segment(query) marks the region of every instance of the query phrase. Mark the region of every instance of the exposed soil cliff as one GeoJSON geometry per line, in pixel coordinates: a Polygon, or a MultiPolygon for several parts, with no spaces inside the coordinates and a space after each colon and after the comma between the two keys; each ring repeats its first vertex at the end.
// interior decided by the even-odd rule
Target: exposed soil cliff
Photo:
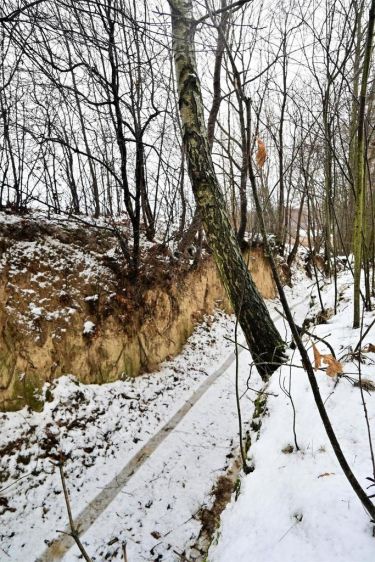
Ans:
{"type": "MultiPolygon", "coordinates": [[[[121,266],[123,259],[116,236],[106,228],[31,217],[22,218],[0,215],[0,327],[0,408],[4,410],[17,409],[26,404],[36,409],[41,408],[46,396],[40,395],[43,383],[64,374],[72,373],[85,383],[101,383],[155,369],[162,360],[178,353],[198,321],[206,314],[211,314],[217,306],[229,308],[214,265],[209,255],[204,259],[198,270],[191,270],[187,261],[175,260],[161,244],[145,245],[144,265],[140,281],[134,285],[127,281],[121,266]]],[[[249,264],[255,281],[263,296],[271,299],[275,294],[270,268],[260,248],[251,249],[249,264]]]]}

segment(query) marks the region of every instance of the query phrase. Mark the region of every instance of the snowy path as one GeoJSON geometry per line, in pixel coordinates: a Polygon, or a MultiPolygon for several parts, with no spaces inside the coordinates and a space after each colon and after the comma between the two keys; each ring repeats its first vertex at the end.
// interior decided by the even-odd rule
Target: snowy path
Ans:
{"type": "MultiPolygon", "coordinates": [[[[117,537],[127,540],[129,560],[134,561],[158,559],[168,561],[179,560],[183,547],[198,536],[201,522],[196,517],[202,505],[209,502],[209,493],[215,480],[228,466],[227,456],[232,450],[237,431],[237,423],[233,393],[233,368],[226,369],[221,378],[211,385],[193,407],[186,414],[174,430],[152,454],[143,460],[134,475],[117,492],[115,498],[82,538],[83,542],[87,543],[90,553],[94,553],[97,560],[103,559],[108,550],[106,543],[117,537]]],[[[242,380],[246,379],[248,358],[242,353],[241,368],[242,380]]],[[[62,560],[66,561],[76,560],[77,550],[75,546],[62,560]]],[[[110,560],[121,560],[120,556],[114,556],[119,544],[115,543],[110,560]]]]}
{"type": "MultiPolygon", "coordinates": [[[[233,363],[235,359],[234,353],[231,353],[220,367],[202,383],[192,396],[176,413],[136,454],[96,497],[83,510],[75,519],[75,526],[80,529],[81,534],[87,531],[110,504],[123,490],[127,483],[129,478],[134,475],[165,440],[198,401],[217,380],[233,363]]],[[[47,548],[45,552],[38,560],[38,562],[50,562],[53,551],[57,548],[61,556],[74,545],[73,539],[65,533],[59,541],[55,541],[53,548],[47,548]]],[[[243,352],[245,348],[239,347],[239,353],[243,352]]],[[[66,527],[64,532],[69,533],[70,529],[66,527]]]]}
{"type": "MultiPolygon", "coordinates": [[[[95,553],[94,559],[102,560],[107,553],[110,560],[121,560],[119,548],[122,539],[127,541],[130,561],[151,560],[176,561],[190,545],[196,541],[201,525],[198,516],[203,505],[210,506],[211,499],[209,494],[215,481],[227,468],[237,444],[238,429],[234,395],[235,358],[232,352],[219,368],[202,383],[190,398],[160,430],[156,433],[75,519],[76,525],[80,530],[82,539],[91,555],[95,553]]],[[[70,562],[78,560],[79,553],[70,536],[62,535],[60,539],[52,544],[37,562],[50,562],[54,553],[58,552],[58,559],[70,562]]],[[[247,351],[241,354],[239,366],[242,393],[246,392],[246,384],[249,374],[250,355],[247,351]]],[[[243,407],[244,419],[251,420],[254,404],[248,399],[243,407]]],[[[251,386],[257,390],[262,387],[262,380],[255,374],[251,386]]],[[[278,314],[273,314],[273,320],[283,325],[278,314]]],[[[300,300],[292,308],[299,306],[305,299],[300,300]]],[[[195,559],[190,551],[190,559],[195,559]]]]}

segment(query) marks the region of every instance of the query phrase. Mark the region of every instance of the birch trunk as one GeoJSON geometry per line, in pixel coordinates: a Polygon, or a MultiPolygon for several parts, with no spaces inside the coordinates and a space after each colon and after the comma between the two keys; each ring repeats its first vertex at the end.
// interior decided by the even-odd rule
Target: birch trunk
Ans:
{"type": "Polygon", "coordinates": [[[197,73],[194,46],[194,23],[192,19],[192,0],[170,0],[173,37],[173,49],[179,98],[179,106],[183,131],[183,142],[186,153],[189,174],[196,202],[201,215],[207,238],[221,278],[245,336],[254,361],[261,375],[265,380],[284,360],[284,344],[250,275],[241,253],[235,233],[230,224],[223,195],[214,171],[205,123],[200,82],[197,73]]]}

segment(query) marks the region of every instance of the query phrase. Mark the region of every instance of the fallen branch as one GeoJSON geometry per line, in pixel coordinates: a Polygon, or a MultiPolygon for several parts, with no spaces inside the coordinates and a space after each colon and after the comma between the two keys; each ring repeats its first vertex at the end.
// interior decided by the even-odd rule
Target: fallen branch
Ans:
{"type": "Polygon", "coordinates": [[[60,460],[57,465],[59,469],[63,490],[65,502],[67,510],[69,522],[70,530],[71,530],[70,535],[75,542],[86,562],[93,562],[87,553],[81,541],[80,540],[77,528],[75,527],[74,520],[72,516],[69,494],[67,487],[63,467],[63,462],[64,461],[60,460]]]}
{"type": "Polygon", "coordinates": [[[122,543],[122,547],[124,562],[128,562],[127,551],[127,543],[125,542],[122,543]]]}

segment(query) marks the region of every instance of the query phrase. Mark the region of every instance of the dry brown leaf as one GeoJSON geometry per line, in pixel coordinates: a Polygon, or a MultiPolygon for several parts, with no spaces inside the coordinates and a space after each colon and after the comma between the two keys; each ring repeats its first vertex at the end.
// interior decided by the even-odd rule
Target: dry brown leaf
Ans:
{"type": "Polygon", "coordinates": [[[343,373],[343,368],[342,364],[338,361],[331,355],[323,355],[322,357],[323,363],[327,364],[328,366],[326,370],[326,374],[329,376],[334,377],[338,375],[343,373]]]}
{"type": "Polygon", "coordinates": [[[366,352],[375,352],[375,345],[371,344],[372,343],[369,343],[366,349],[366,352]]]}
{"type": "Polygon", "coordinates": [[[357,380],[359,381],[354,382],[354,387],[362,387],[362,389],[368,392],[372,392],[375,391],[375,384],[370,380],[366,378],[361,378],[361,381],[357,380]]]}
{"type": "Polygon", "coordinates": [[[258,149],[257,150],[256,156],[256,160],[257,166],[262,169],[264,165],[267,158],[267,154],[265,145],[264,141],[259,138],[257,138],[258,149]]]}
{"type": "Polygon", "coordinates": [[[335,473],[331,472],[325,472],[327,473],[323,473],[318,476],[318,478],[327,477],[325,476],[335,475],[335,473]]]}
{"type": "Polygon", "coordinates": [[[335,360],[333,356],[330,354],[322,354],[321,356],[323,363],[328,365],[334,360],[335,360]]]}
{"type": "Polygon", "coordinates": [[[338,361],[330,354],[325,355],[320,353],[315,344],[312,345],[314,356],[314,369],[316,370],[321,368],[322,362],[327,365],[326,374],[332,377],[336,376],[339,374],[343,373],[343,368],[342,364],[338,361]]]}
{"type": "Polygon", "coordinates": [[[312,347],[313,347],[314,359],[314,366],[315,370],[319,369],[321,366],[321,362],[322,356],[318,350],[315,344],[313,344],[312,347]]]}

